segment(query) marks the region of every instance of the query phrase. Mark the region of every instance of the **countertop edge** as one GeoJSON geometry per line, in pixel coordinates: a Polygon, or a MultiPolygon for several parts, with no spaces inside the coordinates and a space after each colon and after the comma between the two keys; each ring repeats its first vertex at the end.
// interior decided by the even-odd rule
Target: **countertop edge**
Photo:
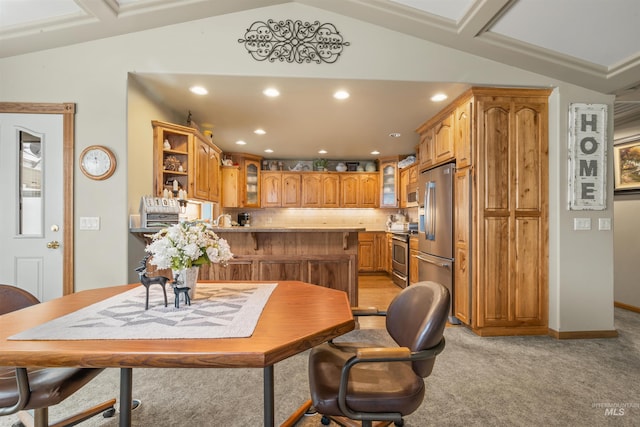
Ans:
{"type": "MultiPolygon", "coordinates": [[[[313,233],[352,232],[365,232],[368,230],[363,227],[211,227],[217,233],[271,233],[278,232],[282,233],[303,232],[313,233]]],[[[161,228],[131,228],[128,230],[132,233],[153,234],[163,229],[161,228]]]]}

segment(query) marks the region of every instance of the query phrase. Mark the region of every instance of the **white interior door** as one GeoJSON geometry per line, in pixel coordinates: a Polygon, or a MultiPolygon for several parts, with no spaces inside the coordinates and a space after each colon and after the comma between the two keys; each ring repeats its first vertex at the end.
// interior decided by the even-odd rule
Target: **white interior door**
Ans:
{"type": "Polygon", "coordinates": [[[15,285],[30,292],[43,302],[63,295],[63,225],[63,116],[56,114],[0,114],[0,181],[3,187],[2,197],[5,202],[0,210],[0,283],[15,285]]]}

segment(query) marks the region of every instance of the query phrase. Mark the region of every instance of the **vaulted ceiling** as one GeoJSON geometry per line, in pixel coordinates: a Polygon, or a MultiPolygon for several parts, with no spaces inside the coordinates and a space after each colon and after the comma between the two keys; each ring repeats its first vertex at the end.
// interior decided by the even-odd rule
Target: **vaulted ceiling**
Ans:
{"type": "MultiPolygon", "coordinates": [[[[359,0],[73,0],[0,0],[0,58],[213,16],[284,3],[299,3],[326,10],[500,62],[605,93],[617,95],[614,114],[616,126],[640,119],[640,2],[636,0],[359,0]]],[[[456,85],[448,88],[455,94],[465,89],[456,85]]]]}

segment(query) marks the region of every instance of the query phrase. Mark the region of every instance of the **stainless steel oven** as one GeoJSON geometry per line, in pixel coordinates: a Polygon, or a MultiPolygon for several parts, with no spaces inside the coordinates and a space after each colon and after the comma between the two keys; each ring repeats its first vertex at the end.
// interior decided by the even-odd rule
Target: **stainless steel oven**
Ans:
{"type": "Polygon", "coordinates": [[[409,233],[394,233],[392,237],[392,278],[395,284],[403,288],[407,287],[409,283],[409,233]]]}

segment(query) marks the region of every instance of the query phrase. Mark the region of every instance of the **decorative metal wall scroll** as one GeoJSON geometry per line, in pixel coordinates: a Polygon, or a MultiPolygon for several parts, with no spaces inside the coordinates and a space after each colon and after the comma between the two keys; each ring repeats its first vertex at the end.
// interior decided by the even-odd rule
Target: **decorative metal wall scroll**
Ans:
{"type": "Polygon", "coordinates": [[[280,21],[270,19],[266,22],[260,21],[254,22],[246,32],[244,39],[239,39],[238,43],[243,43],[249,54],[257,61],[285,61],[292,63],[314,62],[319,64],[323,62],[332,63],[336,62],[345,46],[349,46],[349,42],[345,42],[342,36],[333,24],[329,23],[293,21],[292,20],[280,21]]]}

